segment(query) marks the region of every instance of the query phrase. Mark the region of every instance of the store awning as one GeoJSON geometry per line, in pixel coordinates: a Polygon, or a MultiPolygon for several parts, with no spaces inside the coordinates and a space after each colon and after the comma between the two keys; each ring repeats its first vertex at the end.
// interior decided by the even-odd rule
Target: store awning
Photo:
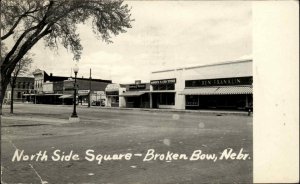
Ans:
{"type": "Polygon", "coordinates": [[[184,89],[184,91],[180,92],[179,95],[225,95],[244,94],[252,94],[253,92],[253,91],[252,87],[248,86],[230,86],[226,87],[208,87],[196,88],[184,89]]]}
{"type": "Polygon", "coordinates": [[[23,96],[35,96],[35,94],[23,94],[23,96]]]}
{"type": "Polygon", "coordinates": [[[73,95],[63,95],[58,98],[64,99],[67,98],[74,98],[73,95]]]}
{"type": "Polygon", "coordinates": [[[128,97],[135,96],[140,96],[146,93],[147,92],[133,91],[128,91],[124,93],[118,96],[128,97]]]}
{"type": "Polygon", "coordinates": [[[184,89],[184,91],[178,94],[181,95],[209,95],[214,94],[214,92],[219,88],[217,87],[208,87],[206,88],[202,88],[188,89],[184,89]]]}
{"type": "Polygon", "coordinates": [[[252,94],[253,92],[253,88],[249,86],[238,86],[234,87],[221,87],[214,93],[222,95],[223,94],[252,94]]]}
{"type": "Polygon", "coordinates": [[[78,93],[79,96],[88,96],[90,94],[88,93],[78,93]]]}
{"type": "Polygon", "coordinates": [[[177,91],[173,90],[157,90],[153,91],[148,92],[150,93],[174,93],[177,91]]]}
{"type": "Polygon", "coordinates": [[[61,96],[63,94],[43,94],[46,96],[61,96]]]}

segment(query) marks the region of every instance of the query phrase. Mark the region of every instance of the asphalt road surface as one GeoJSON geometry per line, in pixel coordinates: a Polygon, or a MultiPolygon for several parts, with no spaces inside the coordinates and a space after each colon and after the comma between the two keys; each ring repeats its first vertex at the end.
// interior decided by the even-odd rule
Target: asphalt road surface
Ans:
{"type": "Polygon", "coordinates": [[[16,104],[14,116],[8,113],[8,107],[4,107],[3,112],[1,132],[1,183],[118,183],[122,184],[131,183],[146,183],[153,184],[164,183],[168,184],[183,183],[252,183],[253,168],[252,151],[252,117],[245,116],[227,115],[219,116],[215,114],[206,115],[199,113],[169,112],[157,112],[134,110],[122,110],[78,107],[78,113],[81,123],[69,123],[68,119],[72,111],[72,107],[68,106],[21,104],[16,104]]]}

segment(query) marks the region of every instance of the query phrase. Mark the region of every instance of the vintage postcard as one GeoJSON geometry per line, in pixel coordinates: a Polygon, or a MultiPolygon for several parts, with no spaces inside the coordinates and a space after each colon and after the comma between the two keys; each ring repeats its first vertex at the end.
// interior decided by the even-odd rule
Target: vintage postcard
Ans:
{"type": "Polygon", "coordinates": [[[292,103],[299,92],[282,95],[291,86],[295,86],[297,75],[295,57],[297,52],[287,56],[290,60],[289,65],[282,67],[288,70],[271,77],[281,68],[283,57],[273,63],[268,58],[286,50],[278,49],[279,53],[271,53],[266,44],[275,37],[291,51],[297,48],[296,42],[287,42],[296,37],[295,23],[286,24],[286,38],[279,38],[275,30],[267,34],[263,30],[288,20],[294,22],[298,3],[237,1],[156,1],[48,0],[1,0],[1,183],[110,183],[119,184],[229,183],[297,182],[299,167],[291,164],[298,160],[297,151],[299,144],[296,112],[292,103]],[[282,10],[289,11],[266,23],[265,13],[274,16],[282,10]],[[284,89],[270,90],[286,79],[290,81],[284,89]],[[278,96],[277,101],[271,100],[272,95],[278,96]],[[264,72],[267,65],[270,73],[264,72]],[[281,172],[289,168],[290,173],[281,172]],[[283,137],[292,131],[288,138],[283,137]]]}

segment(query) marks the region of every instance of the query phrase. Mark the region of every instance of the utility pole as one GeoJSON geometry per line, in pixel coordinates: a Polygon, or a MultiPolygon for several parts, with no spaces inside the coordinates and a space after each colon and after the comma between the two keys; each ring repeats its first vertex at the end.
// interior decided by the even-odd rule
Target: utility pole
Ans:
{"type": "Polygon", "coordinates": [[[88,102],[88,107],[92,106],[91,105],[91,69],[90,67],[90,71],[89,84],[89,89],[88,102]]]}

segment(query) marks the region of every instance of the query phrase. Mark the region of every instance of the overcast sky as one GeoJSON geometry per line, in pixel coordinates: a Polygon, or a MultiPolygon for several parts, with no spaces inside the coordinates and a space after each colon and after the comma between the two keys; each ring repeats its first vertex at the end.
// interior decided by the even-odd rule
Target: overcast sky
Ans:
{"type": "MultiPolygon", "coordinates": [[[[239,59],[244,58],[251,58],[252,52],[252,21],[251,2],[235,1],[227,1],[223,2],[219,1],[153,1],[124,1],[132,7],[132,18],[136,20],[132,24],[132,28],[125,33],[119,35],[113,38],[113,44],[107,44],[96,39],[89,25],[78,25],[79,31],[82,40],[83,52],[79,65],[79,76],[89,77],[89,68],[92,68],[92,78],[109,79],[116,83],[132,83],[136,80],[141,80],[144,82],[149,82],[150,74],[153,71],[164,69],[205,64],[239,59]]],[[[75,62],[72,60],[73,55],[61,46],[57,53],[45,48],[43,42],[39,42],[31,51],[35,54],[34,59],[33,69],[38,68],[54,75],[67,76],[71,76],[71,69],[75,62]]]]}

